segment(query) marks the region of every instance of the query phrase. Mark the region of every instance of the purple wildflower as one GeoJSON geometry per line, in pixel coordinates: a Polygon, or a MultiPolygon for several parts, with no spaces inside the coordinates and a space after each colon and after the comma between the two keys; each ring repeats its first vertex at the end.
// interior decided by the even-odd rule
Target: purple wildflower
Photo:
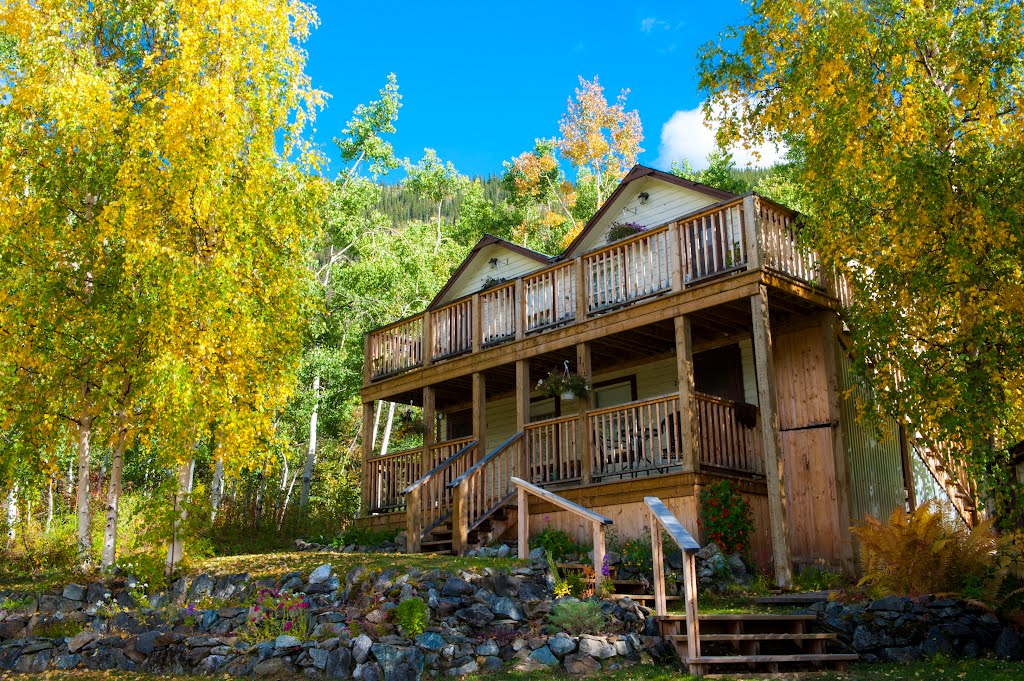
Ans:
{"type": "Polygon", "coordinates": [[[193,603],[189,603],[187,607],[187,612],[189,616],[194,615],[195,611],[195,606],[193,603]]]}
{"type": "Polygon", "coordinates": [[[607,554],[605,554],[603,558],[602,563],[601,573],[603,577],[610,577],[611,573],[607,554]]]}

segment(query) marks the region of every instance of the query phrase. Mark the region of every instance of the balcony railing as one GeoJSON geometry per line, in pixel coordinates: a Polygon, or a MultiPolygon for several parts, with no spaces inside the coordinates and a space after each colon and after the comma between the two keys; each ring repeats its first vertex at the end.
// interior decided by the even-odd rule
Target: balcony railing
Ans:
{"type": "Polygon", "coordinates": [[[367,382],[462,354],[561,326],[736,272],[764,267],[824,289],[845,301],[849,298],[844,281],[823,277],[816,254],[800,245],[795,213],[755,196],[747,196],[708,208],[670,224],[645,231],[637,235],[499,286],[370,332],[367,337],[367,382]]]}

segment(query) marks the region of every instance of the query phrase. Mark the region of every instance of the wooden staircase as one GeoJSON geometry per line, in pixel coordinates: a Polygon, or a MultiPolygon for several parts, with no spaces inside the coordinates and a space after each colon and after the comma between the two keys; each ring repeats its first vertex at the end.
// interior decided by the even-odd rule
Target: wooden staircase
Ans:
{"type": "Polygon", "coordinates": [[[922,438],[911,438],[911,446],[918,457],[925,465],[935,480],[946,493],[960,516],[968,526],[972,527],[978,522],[978,509],[976,488],[972,477],[956,453],[954,446],[947,443],[935,445],[922,438]]]}
{"type": "Polygon", "coordinates": [[[848,663],[857,659],[857,654],[826,653],[825,642],[836,639],[836,634],[809,632],[806,628],[816,620],[816,615],[786,614],[716,614],[699,616],[700,654],[691,658],[688,651],[688,636],[686,632],[686,615],[671,615],[658,616],[659,629],[663,638],[673,646],[679,658],[695,675],[742,671],[774,674],[778,673],[807,672],[831,670],[844,672],[848,663]]]}
{"type": "MultiPolygon", "coordinates": [[[[467,532],[466,550],[475,549],[489,544],[500,538],[511,528],[517,524],[517,508],[514,500],[499,508],[486,518],[474,529],[467,532]]],[[[454,555],[452,520],[450,516],[439,524],[425,533],[425,537],[420,543],[420,553],[454,555]]]]}

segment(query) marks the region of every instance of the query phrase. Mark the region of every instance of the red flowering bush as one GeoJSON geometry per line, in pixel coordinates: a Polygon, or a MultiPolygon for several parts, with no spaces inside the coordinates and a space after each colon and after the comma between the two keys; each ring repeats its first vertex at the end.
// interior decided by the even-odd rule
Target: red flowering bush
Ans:
{"type": "Polygon", "coordinates": [[[749,559],[751,537],[754,530],[753,513],[748,502],[736,488],[733,482],[728,480],[722,480],[706,486],[700,493],[702,527],[706,540],[715,542],[725,554],[738,553],[749,559]]]}
{"type": "Polygon", "coordinates": [[[259,591],[248,613],[244,637],[250,640],[259,641],[271,640],[282,634],[294,636],[302,640],[308,637],[308,610],[310,605],[303,594],[295,594],[264,588],[259,591]]]}

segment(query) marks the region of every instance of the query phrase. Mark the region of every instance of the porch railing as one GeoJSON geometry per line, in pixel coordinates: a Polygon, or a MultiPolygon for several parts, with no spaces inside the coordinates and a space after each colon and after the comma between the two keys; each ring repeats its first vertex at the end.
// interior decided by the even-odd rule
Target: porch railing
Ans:
{"type": "Polygon", "coordinates": [[[590,411],[587,415],[593,447],[592,477],[596,479],[634,475],[640,472],[667,468],[682,463],[682,451],[679,424],[678,395],[670,395],[619,406],[590,411]]]}
{"type": "Polygon", "coordinates": [[[525,451],[523,432],[515,434],[447,485],[452,494],[453,540],[452,547],[460,555],[468,542],[468,535],[499,508],[508,502],[515,493],[512,479],[521,469],[525,451]]]}
{"type": "Polygon", "coordinates": [[[764,474],[764,463],[760,442],[759,417],[757,407],[698,392],[694,397],[694,406],[697,410],[699,429],[698,439],[701,465],[760,474],[764,474]]]}
{"type": "Polygon", "coordinates": [[[555,418],[528,424],[525,428],[524,434],[529,455],[528,459],[529,463],[527,479],[534,484],[541,485],[579,480],[582,478],[582,461],[577,443],[577,435],[579,419],[576,415],[555,418]]]}
{"type": "Polygon", "coordinates": [[[419,470],[421,462],[421,448],[415,448],[374,457],[366,461],[367,480],[363,483],[368,485],[369,512],[374,513],[383,513],[401,510],[404,506],[403,490],[419,477],[419,470]]]}
{"type": "Polygon", "coordinates": [[[799,241],[796,214],[761,197],[747,196],[698,211],[679,219],[673,226],[663,225],[570,260],[521,277],[522,281],[513,281],[455,301],[441,307],[370,332],[367,337],[367,382],[424,365],[425,361],[443,360],[483,347],[511,341],[522,334],[538,333],[627,305],[636,304],[665,293],[731,273],[763,267],[825,289],[842,303],[850,299],[846,282],[822,275],[818,256],[799,241]],[[680,268],[681,274],[673,285],[674,270],[680,268]]]}
{"type": "MultiPolygon", "coordinates": [[[[460,476],[471,466],[474,452],[478,445],[477,441],[469,439],[457,451],[443,460],[400,492],[405,497],[407,522],[407,549],[412,552],[417,551],[424,535],[444,521],[451,513],[453,496],[449,484],[460,476]]],[[[445,447],[454,447],[457,443],[454,442],[432,448],[432,456],[446,451],[445,447]]]]}
{"type": "Polygon", "coordinates": [[[524,277],[523,288],[526,299],[526,309],[525,332],[534,332],[560,325],[575,319],[577,315],[576,306],[576,264],[571,261],[564,264],[524,277]]]}
{"type": "Polygon", "coordinates": [[[667,226],[656,229],[648,230],[632,238],[619,242],[583,257],[586,276],[588,300],[588,312],[603,311],[642,299],[671,289],[670,251],[668,238],[669,230],[667,226]]]}

